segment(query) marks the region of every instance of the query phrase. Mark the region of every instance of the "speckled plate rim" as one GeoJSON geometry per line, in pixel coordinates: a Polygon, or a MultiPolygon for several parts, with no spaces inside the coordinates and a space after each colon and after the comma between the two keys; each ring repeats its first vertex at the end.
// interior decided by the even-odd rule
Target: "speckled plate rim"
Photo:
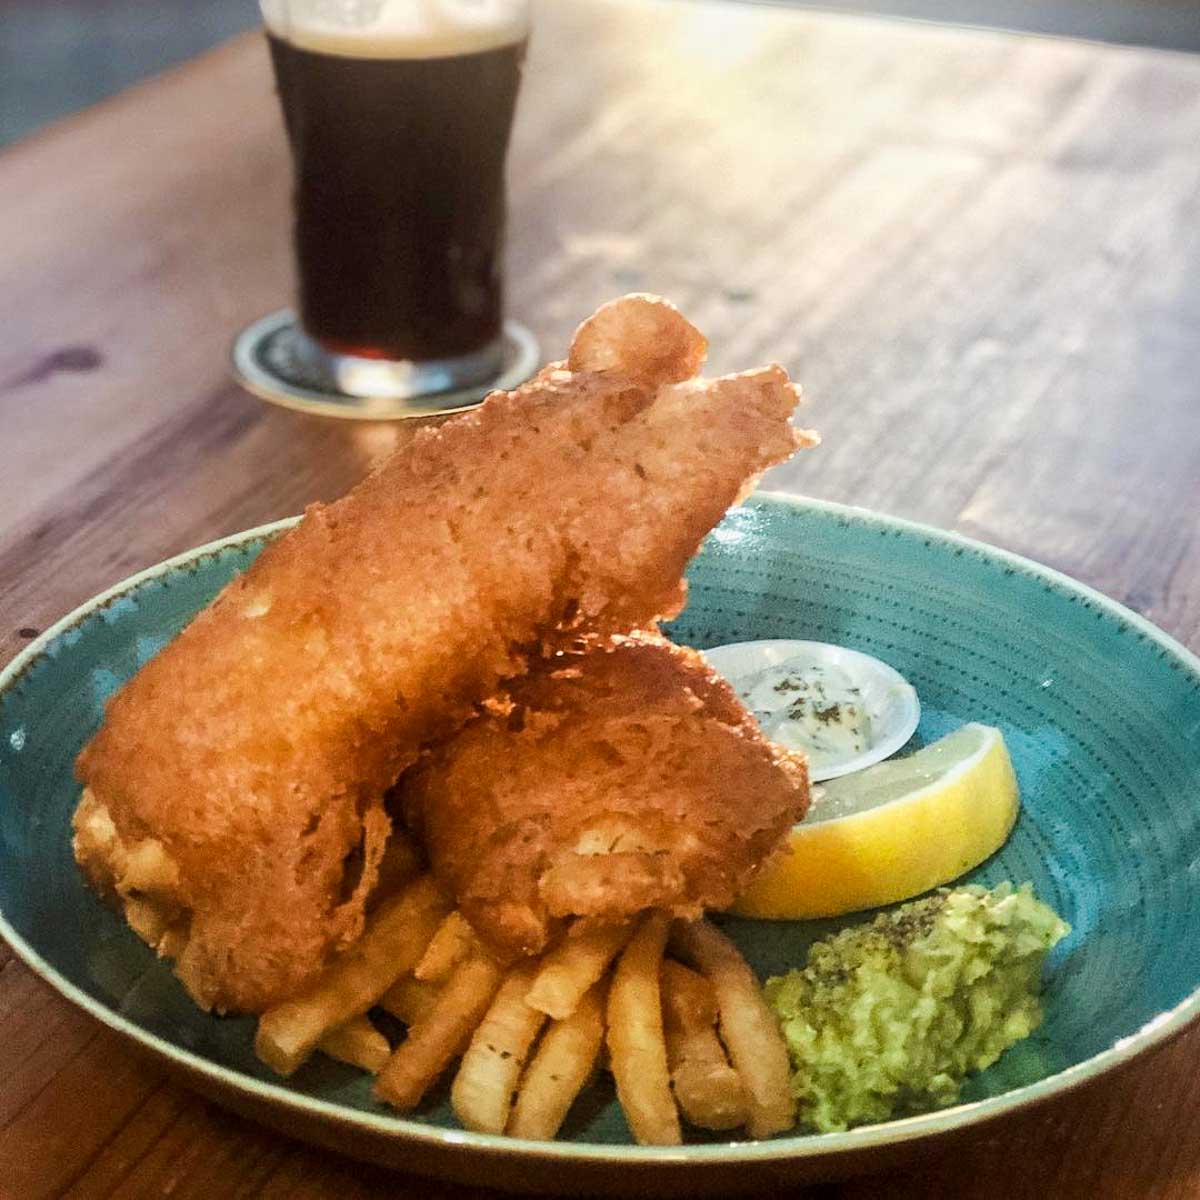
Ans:
{"type": "MultiPolygon", "coordinates": [[[[536,1141],[429,1126],[397,1116],[370,1113],[290,1090],[285,1085],[261,1081],[177,1046],[116,1013],[65,978],[15,931],[0,911],[0,932],[21,960],[55,990],[100,1022],[186,1071],[272,1106],[399,1141],[474,1152],[481,1156],[528,1156],[551,1162],[660,1167],[679,1165],[762,1163],[848,1155],[962,1130],[1063,1094],[1121,1066],[1138,1055],[1173,1038],[1200,1016],[1200,988],[1099,1054],[1044,1079],[992,1097],[934,1112],[838,1133],[798,1135],[759,1142],[735,1142],[667,1147],[536,1141]]],[[[1089,587],[1032,560],[961,535],[862,508],[780,493],[758,492],[746,506],[814,512],[879,529],[896,530],[974,554],[1034,578],[1069,596],[1081,597],[1157,644],[1200,681],[1200,658],[1144,618],[1089,587]]],[[[78,626],[84,619],[150,580],[248,542],[268,537],[299,522],[293,516],[199,546],[131,576],[88,601],[50,627],[0,672],[0,699],[18,683],[54,640],[78,626]]]]}

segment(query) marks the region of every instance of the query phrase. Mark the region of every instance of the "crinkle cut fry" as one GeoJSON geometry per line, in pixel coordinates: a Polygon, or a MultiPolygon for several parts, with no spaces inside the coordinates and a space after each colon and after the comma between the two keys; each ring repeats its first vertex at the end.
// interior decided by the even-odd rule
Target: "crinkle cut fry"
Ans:
{"type": "Polygon", "coordinates": [[[402,1111],[415,1108],[433,1082],[465,1048],[488,1010],[504,976],[504,970],[486,954],[475,954],[459,963],[439,992],[427,1015],[410,1027],[408,1034],[381,1069],[374,1088],[375,1097],[402,1111]]]}
{"type": "Polygon", "coordinates": [[[541,959],[525,999],[530,1006],[557,1020],[565,1019],[571,1015],[582,998],[601,978],[633,934],[634,926],[631,921],[623,924],[594,924],[573,929],[541,959]]]}
{"type": "Polygon", "coordinates": [[[589,989],[569,1016],[551,1022],[538,1045],[534,1056],[521,1079],[516,1099],[506,1132],[512,1136],[548,1140],[556,1136],[574,1101],[592,1073],[604,1039],[604,1014],[605,984],[599,981],[589,989]]]}
{"type": "Polygon", "coordinates": [[[804,442],[787,423],[797,393],[778,366],[705,384],[685,378],[696,359],[692,329],[673,309],[653,302],[654,322],[637,319],[648,300],[637,297],[606,308],[616,336],[585,323],[572,371],[555,365],[515,392],[494,394],[480,409],[420,432],[340,502],[316,506],[112,699],[101,730],[78,758],[77,774],[106,806],[123,837],[156,836],[178,864],[191,923],[176,969],[198,1003],[220,1009],[259,1011],[304,987],[334,952],[357,937],[389,829],[381,798],[422,744],[451,732],[502,680],[523,670],[523,652],[568,619],[575,632],[600,635],[640,627],[679,610],[683,566],[747,481],[804,442]],[[653,359],[665,323],[682,347],[671,361],[653,359]]]}
{"type": "Polygon", "coordinates": [[[377,1074],[390,1056],[391,1050],[386,1037],[373,1025],[368,1016],[363,1014],[326,1033],[317,1044],[317,1049],[331,1058],[357,1067],[372,1074],[377,1074]]]}
{"type": "Polygon", "coordinates": [[[259,1058],[279,1074],[291,1075],[308,1057],[326,1033],[367,1012],[400,976],[405,975],[420,957],[448,909],[431,876],[425,876],[411,883],[405,891],[378,906],[363,936],[306,991],[264,1012],[259,1020],[254,1047],[259,1058]]]}
{"type": "Polygon", "coordinates": [[[663,1029],[659,975],[670,924],[669,915],[661,912],[649,912],[618,960],[609,989],[607,1004],[607,1040],[618,1097],[630,1128],[639,1144],[675,1145],[683,1141],[678,1114],[671,1089],[663,1029]]]}
{"type": "Polygon", "coordinates": [[[790,1085],[790,1065],[787,1047],[775,1015],[767,1004],[756,976],[732,941],[705,920],[675,922],[671,935],[672,948],[700,969],[712,985],[717,1004],[721,1038],[743,1083],[747,1105],[747,1131],[752,1138],[765,1138],[794,1127],[797,1109],[790,1085]]]}
{"type": "Polygon", "coordinates": [[[663,1000],[664,1033],[673,1091],[681,1112],[693,1125],[710,1130],[733,1129],[745,1123],[747,1115],[745,1090],[716,1034],[717,1008],[712,986],[704,977],[671,959],[664,959],[660,978],[663,1000]]]}
{"type": "Polygon", "coordinates": [[[503,1132],[508,1122],[517,1085],[533,1044],[547,1019],[545,1014],[526,1004],[525,997],[536,969],[536,962],[524,959],[510,970],[466,1049],[451,1089],[451,1105],[461,1124],[468,1129],[499,1134],[503,1132]]]}

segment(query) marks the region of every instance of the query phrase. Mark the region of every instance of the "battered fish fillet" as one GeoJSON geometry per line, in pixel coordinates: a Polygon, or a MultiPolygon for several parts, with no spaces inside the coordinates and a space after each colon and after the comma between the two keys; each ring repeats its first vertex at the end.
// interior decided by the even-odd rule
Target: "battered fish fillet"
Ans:
{"type": "Polygon", "coordinates": [[[695,653],[653,635],[618,637],[581,655],[559,656],[511,686],[508,710],[481,715],[404,776],[399,787],[406,810],[423,835],[433,869],[493,951],[507,958],[541,951],[552,932],[553,918],[575,915],[620,921],[649,906],[694,918],[706,907],[728,907],[807,808],[809,793],[805,758],[769,743],[728,685],[695,653]]]}
{"type": "Polygon", "coordinates": [[[579,328],[567,363],[548,366],[529,384],[416,436],[338,503],[310,506],[301,524],[275,543],[111,700],[102,727],[77,760],[77,777],[87,787],[76,818],[76,855],[95,883],[117,893],[148,941],[176,960],[177,973],[200,1005],[256,1012],[294,993],[359,932],[390,829],[381,797],[427,742],[448,735],[558,633],[625,633],[681,608],[681,573],[703,537],[752,477],[810,440],[789,426],[798,393],[778,366],[708,382],[693,380],[705,352],[704,338],[665,301],[632,295],[607,305],[579,328]],[[154,862],[148,887],[128,865],[154,862]]]}

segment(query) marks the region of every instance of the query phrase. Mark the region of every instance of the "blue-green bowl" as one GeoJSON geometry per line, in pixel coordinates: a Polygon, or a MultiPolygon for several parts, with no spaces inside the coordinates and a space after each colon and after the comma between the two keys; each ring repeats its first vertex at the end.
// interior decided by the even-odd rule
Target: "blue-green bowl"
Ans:
{"type": "MultiPolygon", "coordinates": [[[[1023,811],[1010,842],[970,877],[978,881],[1028,880],[1073,926],[1047,963],[1046,1021],[1039,1032],[969,1084],[963,1103],[954,1109],[839,1134],[783,1137],[763,1143],[709,1141],[672,1149],[633,1146],[613,1096],[598,1083],[579,1101],[560,1142],[532,1143],[459,1131],[442,1099],[409,1119],[374,1104],[366,1077],[333,1062],[314,1062],[283,1084],[252,1055],[252,1020],[209,1017],[193,1007],[168,970],[82,885],[69,849],[69,818],[77,798],[72,759],[100,721],[103,701],[178,630],[287,523],[241,534],[173,559],[99,596],[42,636],[0,675],[0,927],[19,955],[60,993],[187,1075],[194,1085],[243,1113],[352,1154],[462,1180],[552,1191],[718,1191],[824,1178],[889,1161],[1096,1077],[1177,1033],[1200,1012],[1200,661],[1136,615],[1052,571],[968,540],[860,510],[762,495],[727,515],[690,570],[691,598],[671,635],[698,647],[757,638],[795,637],[842,643],[894,664],[918,688],[924,709],[918,739],[928,741],[969,720],[1002,727],[1022,786],[1023,811]]],[[[726,924],[762,975],[801,962],[807,943],[839,922],[779,923],[731,920],[726,924]]]]}

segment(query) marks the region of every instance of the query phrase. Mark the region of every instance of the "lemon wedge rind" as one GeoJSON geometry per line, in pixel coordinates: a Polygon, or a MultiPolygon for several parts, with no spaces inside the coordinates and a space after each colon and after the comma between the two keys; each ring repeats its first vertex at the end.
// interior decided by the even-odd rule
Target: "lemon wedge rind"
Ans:
{"type": "Polygon", "coordinates": [[[842,816],[802,823],[793,829],[783,850],[768,862],[732,911],[758,918],[795,919],[835,916],[898,902],[954,880],[990,857],[1008,839],[1020,809],[1016,776],[1000,730],[972,722],[907,759],[895,760],[828,784],[853,803],[853,791],[869,792],[881,777],[889,780],[893,796],[874,806],[842,816]],[[911,772],[912,786],[905,790],[904,772],[911,772]]]}

